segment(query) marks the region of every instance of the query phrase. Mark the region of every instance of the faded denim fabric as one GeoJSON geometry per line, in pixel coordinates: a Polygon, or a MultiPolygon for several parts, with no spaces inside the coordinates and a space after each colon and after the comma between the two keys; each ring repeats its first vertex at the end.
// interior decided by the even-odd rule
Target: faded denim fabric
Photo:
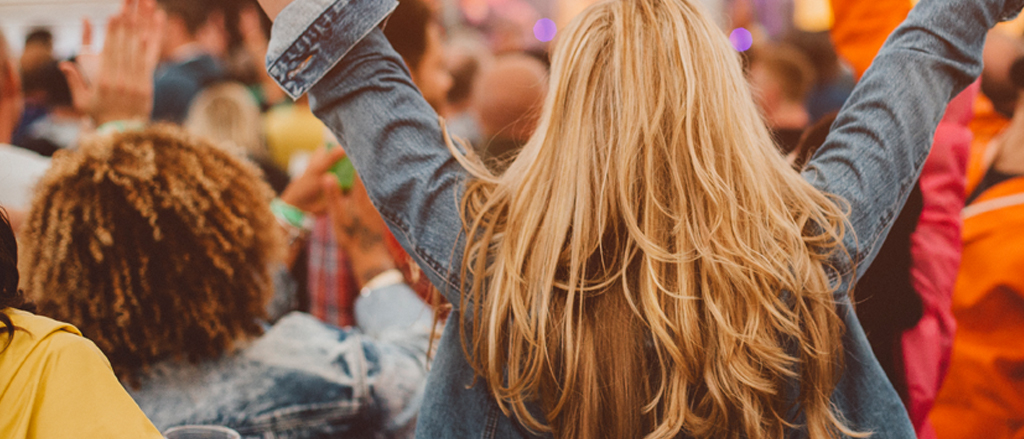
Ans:
{"type": "Polygon", "coordinates": [[[373,438],[412,438],[417,414],[422,403],[426,374],[426,358],[433,313],[406,285],[379,288],[356,303],[356,311],[359,328],[342,329],[324,324],[307,314],[295,312],[286,315],[260,337],[246,344],[234,353],[195,365],[184,361],[166,361],[156,366],[142,378],[141,389],[125,386],[145,413],[161,431],[174,426],[189,424],[211,424],[231,427],[247,438],[280,439],[373,438]]]}
{"type": "MultiPolygon", "coordinates": [[[[516,438],[532,436],[517,422],[503,415],[480,381],[473,385],[473,372],[461,350],[458,320],[460,270],[464,238],[458,208],[467,175],[444,145],[439,120],[412,83],[402,61],[377,28],[396,1],[392,0],[296,0],[276,18],[267,69],[294,96],[310,90],[313,111],[335,132],[367,185],[371,197],[397,238],[456,308],[449,318],[432,367],[417,430],[418,438],[516,438]]],[[[835,260],[835,278],[841,292],[867,269],[918,176],[947,102],[979,75],[985,33],[995,23],[1016,14],[1024,0],[924,0],[890,38],[856,88],[838,118],[827,141],[810,162],[803,176],[820,190],[839,196],[849,204],[849,229],[843,243],[851,259],[835,260]]],[[[874,356],[845,294],[837,292],[838,308],[847,326],[844,340],[846,369],[831,399],[853,429],[874,432],[874,438],[914,438],[914,432],[903,406],[874,356]]],[[[799,393],[797,382],[786,391],[791,400],[799,393]]],[[[795,428],[787,437],[807,437],[804,430],[795,428]]]]}

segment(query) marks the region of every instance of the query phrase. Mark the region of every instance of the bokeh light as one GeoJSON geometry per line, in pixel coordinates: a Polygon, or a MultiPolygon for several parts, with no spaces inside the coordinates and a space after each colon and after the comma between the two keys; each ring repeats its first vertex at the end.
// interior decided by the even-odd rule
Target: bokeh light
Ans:
{"type": "Polygon", "coordinates": [[[744,28],[736,28],[730,33],[729,40],[735,49],[741,53],[750,49],[753,43],[753,38],[751,32],[744,28]]]}
{"type": "Polygon", "coordinates": [[[557,30],[555,23],[551,20],[546,18],[542,18],[536,22],[533,30],[536,38],[540,41],[544,42],[548,42],[555,38],[557,30]]]}

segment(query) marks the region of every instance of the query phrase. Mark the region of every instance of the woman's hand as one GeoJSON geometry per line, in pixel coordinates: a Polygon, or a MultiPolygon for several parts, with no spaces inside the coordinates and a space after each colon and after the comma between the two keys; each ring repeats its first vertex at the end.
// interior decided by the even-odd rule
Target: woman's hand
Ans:
{"type": "Polygon", "coordinates": [[[341,148],[329,149],[321,148],[314,152],[306,169],[300,177],[294,180],[286,187],[281,196],[281,200],[303,211],[316,215],[324,213],[326,207],[321,180],[338,161],[345,157],[345,151],[341,148]]]}
{"type": "Polygon", "coordinates": [[[76,106],[90,116],[97,126],[111,121],[124,120],[147,121],[152,108],[153,98],[153,77],[159,58],[163,26],[166,20],[165,14],[157,8],[154,0],[126,0],[120,12],[108,21],[104,46],[99,58],[98,74],[87,79],[75,63],[65,62],[60,66],[67,78],[76,106]]]}

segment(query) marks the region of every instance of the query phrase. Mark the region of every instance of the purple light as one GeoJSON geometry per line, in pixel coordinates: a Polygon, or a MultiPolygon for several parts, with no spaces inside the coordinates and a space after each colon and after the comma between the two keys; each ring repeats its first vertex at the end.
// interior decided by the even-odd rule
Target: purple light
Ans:
{"type": "Polygon", "coordinates": [[[549,42],[555,37],[557,30],[555,23],[551,20],[546,18],[543,18],[537,21],[533,29],[535,37],[542,42],[549,42]]]}
{"type": "Polygon", "coordinates": [[[751,32],[744,28],[736,28],[731,33],[729,37],[730,42],[737,51],[742,52],[749,50],[753,43],[753,38],[751,32]]]}

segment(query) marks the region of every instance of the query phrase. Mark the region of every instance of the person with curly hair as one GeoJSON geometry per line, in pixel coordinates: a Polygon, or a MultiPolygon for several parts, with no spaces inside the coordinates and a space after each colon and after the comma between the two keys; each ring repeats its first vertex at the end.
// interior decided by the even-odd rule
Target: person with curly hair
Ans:
{"type": "MultiPolygon", "coordinates": [[[[106,353],[114,370],[147,415],[161,429],[188,424],[221,424],[235,429],[248,438],[271,434],[318,438],[344,433],[356,437],[400,437],[411,430],[426,373],[425,365],[432,315],[430,309],[401,282],[365,289],[356,309],[360,328],[344,330],[322,324],[308,314],[294,312],[267,327],[265,307],[274,290],[270,266],[284,258],[284,236],[270,205],[273,193],[252,163],[168,124],[83,140],[78,151],[59,154],[38,188],[25,228],[25,289],[38,303],[43,314],[74,323],[106,353]]],[[[378,274],[392,268],[381,234],[385,226],[360,225],[372,237],[343,247],[356,253],[362,263],[376,263],[378,274]]],[[[338,212],[342,200],[327,207],[338,212]]]]}
{"type": "Polygon", "coordinates": [[[273,196],[266,185],[252,181],[258,171],[211,144],[187,137],[167,126],[95,139],[82,145],[82,154],[68,154],[55,161],[38,187],[25,230],[27,269],[24,283],[29,293],[44,298],[40,303],[42,313],[75,322],[107,353],[119,378],[136,384],[140,374],[164,358],[180,356],[193,360],[214,357],[232,348],[237,341],[260,334],[265,300],[271,293],[272,280],[266,266],[277,258],[282,247],[275,218],[266,205],[273,196]]]}
{"type": "Polygon", "coordinates": [[[0,406],[3,410],[0,420],[0,438],[90,438],[157,439],[162,437],[119,383],[102,353],[72,325],[33,314],[18,286],[19,281],[17,243],[6,212],[0,208],[0,406]]]}
{"type": "MultiPolygon", "coordinates": [[[[373,208],[360,184],[343,197],[333,176],[324,173],[344,155],[342,150],[316,152],[308,169],[272,206],[273,193],[254,164],[172,125],[144,126],[152,99],[152,74],[156,57],[147,39],[121,41],[122,32],[108,35],[99,77],[84,82],[73,65],[66,69],[77,102],[85,102],[100,134],[82,139],[78,150],[58,153],[48,174],[40,181],[24,230],[24,288],[46,315],[74,323],[106,353],[117,376],[158,428],[199,424],[225,425],[248,437],[403,437],[411,432],[422,397],[432,312],[397,276],[382,239],[383,221],[363,221],[373,208]],[[283,232],[293,227],[281,204],[334,217],[340,245],[358,256],[363,292],[356,304],[359,327],[343,330],[320,323],[309,314],[291,313],[268,325],[266,307],[274,289],[269,267],[286,258],[283,232]]],[[[159,16],[153,0],[127,0],[126,4],[159,16]]]]}
{"type": "MultiPolygon", "coordinates": [[[[91,438],[156,439],[162,437],[118,381],[109,362],[93,342],[82,336],[81,332],[70,324],[34,314],[19,286],[21,278],[18,269],[18,242],[6,209],[0,208],[0,409],[0,438],[91,438]]],[[[140,28],[137,14],[145,15],[155,7],[143,8],[131,11],[127,8],[110,20],[110,30],[116,30],[121,40],[138,37],[140,28]]],[[[103,93],[97,108],[103,108],[102,114],[116,107],[105,104],[110,93],[103,93]]],[[[112,37],[109,46],[118,46],[112,37]]]]}

